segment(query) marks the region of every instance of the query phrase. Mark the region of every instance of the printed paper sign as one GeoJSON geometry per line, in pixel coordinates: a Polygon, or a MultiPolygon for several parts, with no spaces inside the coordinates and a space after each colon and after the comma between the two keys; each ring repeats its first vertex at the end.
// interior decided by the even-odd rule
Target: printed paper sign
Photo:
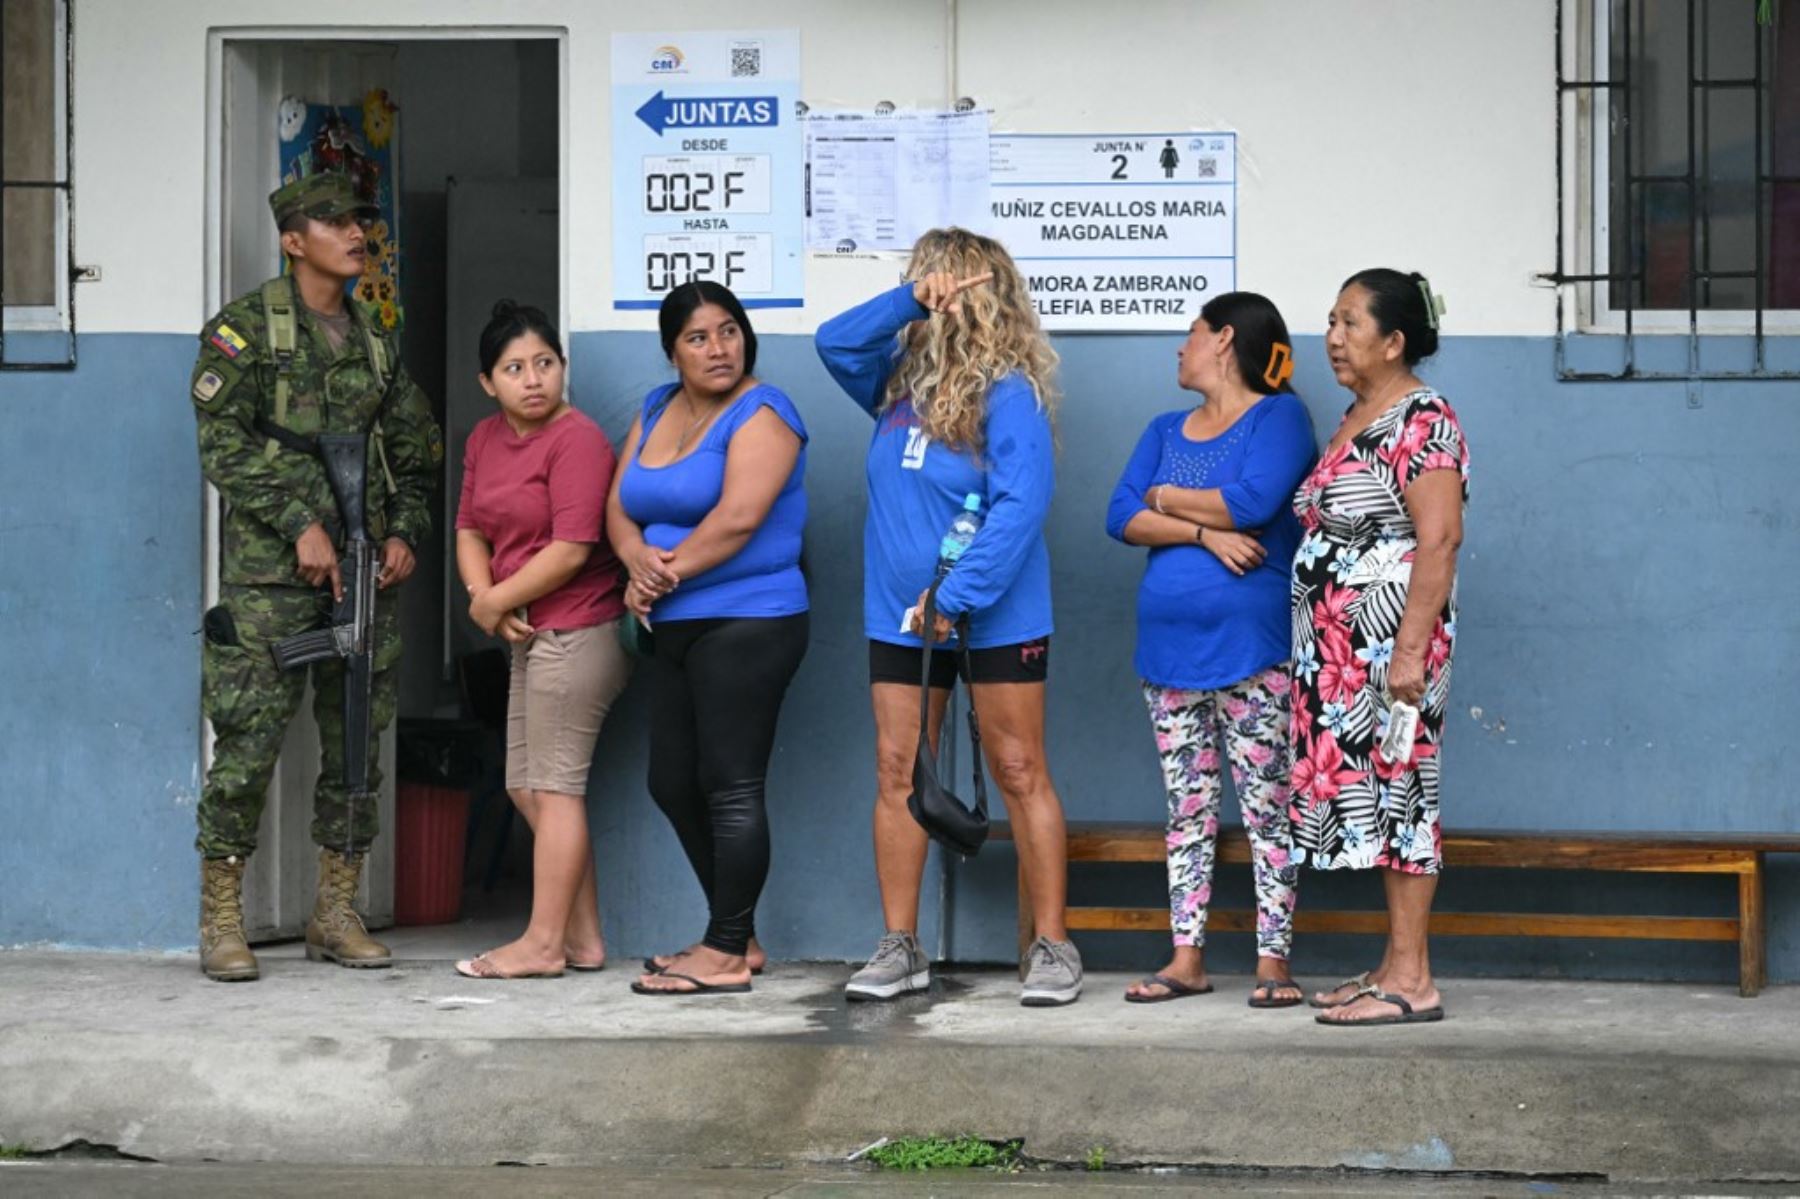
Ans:
{"type": "Polygon", "coordinates": [[[612,45],[613,267],[615,309],[655,309],[670,290],[691,279],[710,279],[729,287],[747,307],[797,307],[802,303],[803,149],[797,115],[800,57],[799,31],[614,34],[612,45]]]}
{"type": "Polygon", "coordinates": [[[1045,328],[1050,330],[1185,331],[1210,296],[1235,289],[1236,209],[1234,133],[1166,133],[1109,135],[1044,135],[996,134],[991,137],[991,231],[1018,260],[1045,328]]]}

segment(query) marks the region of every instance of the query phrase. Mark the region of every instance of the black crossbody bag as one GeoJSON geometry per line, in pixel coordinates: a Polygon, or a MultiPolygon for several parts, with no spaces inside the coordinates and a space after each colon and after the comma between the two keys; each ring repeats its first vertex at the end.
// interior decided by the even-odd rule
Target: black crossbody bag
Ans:
{"type": "MultiPolygon", "coordinates": [[[[920,734],[913,771],[913,790],[906,803],[914,819],[938,844],[965,857],[977,854],[989,833],[987,801],[981,756],[979,726],[971,693],[968,712],[975,803],[972,810],[938,781],[938,767],[928,737],[931,649],[930,632],[935,628],[937,583],[927,593],[923,604],[922,627],[925,631],[922,655],[920,734]]],[[[968,620],[965,614],[956,624],[965,675],[972,676],[968,638],[968,620]]]]}

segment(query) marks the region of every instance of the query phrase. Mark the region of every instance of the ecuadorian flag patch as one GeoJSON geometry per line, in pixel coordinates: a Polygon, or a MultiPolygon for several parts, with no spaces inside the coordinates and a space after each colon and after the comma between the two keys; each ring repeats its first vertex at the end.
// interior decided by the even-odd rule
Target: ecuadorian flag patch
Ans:
{"type": "Polygon", "coordinates": [[[227,358],[234,359],[248,347],[248,342],[227,324],[219,324],[210,338],[211,344],[221,351],[227,358]]]}

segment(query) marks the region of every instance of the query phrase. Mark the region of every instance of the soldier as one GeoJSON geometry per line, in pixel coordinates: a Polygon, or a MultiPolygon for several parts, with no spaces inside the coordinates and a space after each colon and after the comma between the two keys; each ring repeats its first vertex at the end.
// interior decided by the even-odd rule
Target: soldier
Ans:
{"type": "MultiPolygon", "coordinates": [[[[217,980],[255,979],[259,968],[244,938],[240,886],[284,733],[303,696],[305,671],[279,672],[270,653],[272,642],[319,625],[342,588],[338,560],[340,520],[321,463],[309,450],[308,434],[370,433],[367,523],[382,552],[375,634],[372,741],[394,714],[400,642],[393,591],[415,568],[415,548],[430,530],[430,503],[444,449],[427,399],[400,366],[398,341],[371,309],[345,299],[346,284],[361,276],[366,255],[364,225],[376,215],[340,173],[319,173],[284,186],[269,197],[291,272],[231,302],[204,327],[191,386],[203,472],[223,496],[220,603],[205,614],[201,698],[215,733],[214,757],[199,804],[197,847],[202,859],[200,955],[202,972],[217,980]]],[[[320,853],[316,901],[306,932],[307,957],[352,966],[387,966],[390,952],[369,936],[352,904],[378,820],[372,798],[351,803],[343,782],[341,658],[314,665],[315,713],[323,745],[311,833],[320,853]]]]}

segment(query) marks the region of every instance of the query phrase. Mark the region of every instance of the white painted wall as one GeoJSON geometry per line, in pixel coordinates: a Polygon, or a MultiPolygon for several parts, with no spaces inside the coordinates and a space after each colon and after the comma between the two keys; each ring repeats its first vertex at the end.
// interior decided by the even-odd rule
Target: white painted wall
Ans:
{"type": "MultiPolygon", "coordinates": [[[[1529,281],[1553,263],[1554,201],[1553,0],[1282,0],[1138,0],[1119,6],[1080,0],[962,0],[956,9],[954,82],[947,59],[948,7],[937,0],[676,0],[657,21],[633,7],[561,0],[311,0],[300,28],[292,3],[237,0],[224,27],[219,6],[199,0],[76,0],[77,258],[103,267],[104,282],[84,286],[79,298],[82,331],[193,332],[206,316],[208,33],[405,38],[479,26],[507,36],[566,31],[565,192],[568,324],[572,330],[653,328],[653,314],[614,312],[610,306],[609,35],[623,29],[801,28],[804,96],[811,105],[940,104],[954,90],[994,108],[996,129],[1031,132],[1094,132],[1227,128],[1240,132],[1239,286],[1267,292],[1283,306],[1297,332],[1316,332],[1338,282],[1354,268],[1380,264],[1425,270],[1450,300],[1450,333],[1549,334],[1554,328],[1553,294],[1529,281]]],[[[896,278],[892,261],[809,261],[806,309],[757,315],[763,332],[799,332],[896,278]]]]}

